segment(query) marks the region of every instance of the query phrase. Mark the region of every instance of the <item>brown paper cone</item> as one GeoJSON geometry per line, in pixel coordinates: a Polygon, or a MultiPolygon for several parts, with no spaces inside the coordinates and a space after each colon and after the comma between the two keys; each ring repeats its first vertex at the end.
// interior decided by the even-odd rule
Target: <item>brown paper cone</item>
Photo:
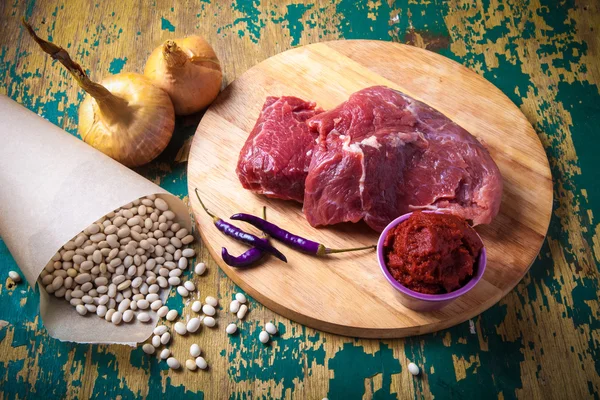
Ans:
{"type": "MultiPolygon", "coordinates": [[[[191,231],[191,222],[187,208],[182,201],[168,192],[8,98],[0,95],[0,200],[0,234],[30,285],[34,287],[41,272],[52,257],[61,247],[89,225],[113,210],[141,197],[154,194],[164,199],[176,215],[179,223],[191,231]]],[[[40,311],[43,322],[51,336],[61,340],[90,343],[120,343],[133,345],[148,338],[156,324],[156,314],[151,323],[142,324],[138,322],[116,326],[94,315],[81,317],[66,300],[54,297],[41,290],[40,301],[40,311]]]]}

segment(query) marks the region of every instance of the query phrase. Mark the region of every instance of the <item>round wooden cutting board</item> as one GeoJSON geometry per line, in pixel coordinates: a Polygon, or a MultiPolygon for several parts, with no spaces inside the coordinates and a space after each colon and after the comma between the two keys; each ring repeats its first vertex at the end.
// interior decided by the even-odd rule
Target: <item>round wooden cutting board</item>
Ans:
{"type": "MultiPolygon", "coordinates": [[[[190,199],[203,241],[226,274],[249,294],[269,308],[288,318],[315,328],[343,335],[373,338],[402,337],[430,332],[449,327],[473,317],[495,304],[520,281],[538,254],[547,230],[552,210],[552,182],[547,157],[535,132],[523,114],[500,90],[474,72],[447,58],[419,48],[388,42],[353,40],[321,43],[293,49],[270,58],[250,69],[228,86],[206,113],[197,130],[190,153],[188,169],[188,184],[190,199]],[[402,306],[395,290],[382,275],[374,251],[342,254],[319,258],[297,252],[280,244],[275,244],[288,258],[287,264],[269,256],[262,264],[246,269],[231,268],[222,261],[220,254],[223,246],[236,255],[246,251],[246,247],[221,234],[201,208],[193,190],[197,187],[209,209],[225,219],[238,211],[260,215],[263,205],[267,206],[269,220],[296,233],[335,248],[352,247],[377,243],[378,235],[364,224],[344,224],[316,230],[307,223],[298,204],[255,195],[241,187],[235,172],[239,153],[261,110],[266,97],[290,95],[313,101],[325,109],[330,109],[347,99],[354,92],[373,85],[384,85],[401,91],[437,109],[471,133],[486,145],[504,177],[504,190],[500,212],[491,225],[477,227],[487,248],[488,264],[484,277],[471,292],[439,311],[420,314],[402,306]]],[[[237,220],[236,225],[257,234],[257,230],[237,220]]]]}

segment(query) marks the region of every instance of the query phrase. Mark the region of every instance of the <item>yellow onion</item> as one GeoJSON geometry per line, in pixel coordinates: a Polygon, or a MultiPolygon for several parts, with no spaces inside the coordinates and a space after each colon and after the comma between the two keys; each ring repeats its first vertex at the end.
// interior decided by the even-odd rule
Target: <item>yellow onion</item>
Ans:
{"type": "Polygon", "coordinates": [[[168,40],[152,52],[145,66],[144,75],[148,77],[159,87],[166,91],[172,99],[176,115],[188,115],[199,111],[205,108],[215,99],[219,92],[222,80],[222,74],[219,61],[214,51],[208,42],[199,36],[191,36],[182,39],[168,40]]]}
{"type": "Polygon", "coordinates": [[[168,144],[173,133],[175,119],[173,106],[168,94],[163,90],[153,85],[151,80],[142,75],[133,73],[122,73],[108,77],[99,84],[91,81],[79,64],[73,61],[64,49],[38,37],[30,25],[23,20],[27,30],[44,51],[63,64],[74,77],[78,83],[88,94],[80,106],[78,132],[84,141],[119,162],[129,167],[136,167],[150,162],[160,154],[168,144]]]}

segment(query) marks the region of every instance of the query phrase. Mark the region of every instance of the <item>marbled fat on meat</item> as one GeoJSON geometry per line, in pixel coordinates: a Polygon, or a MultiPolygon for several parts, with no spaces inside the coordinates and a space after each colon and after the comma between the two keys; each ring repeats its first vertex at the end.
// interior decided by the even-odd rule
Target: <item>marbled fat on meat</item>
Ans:
{"type": "Polygon", "coordinates": [[[282,97],[268,97],[257,121],[245,144],[240,153],[236,170],[238,177],[244,188],[271,197],[302,202],[304,197],[304,185],[317,134],[309,131],[305,121],[323,111],[312,102],[307,102],[296,97],[284,96],[282,97]]]}
{"type": "Polygon", "coordinates": [[[501,174],[488,152],[472,135],[438,111],[400,92],[381,86],[375,86],[356,92],[345,102],[334,109],[311,118],[307,123],[319,136],[306,179],[303,210],[310,224],[317,226],[364,220],[373,229],[380,231],[392,220],[400,215],[419,209],[442,210],[465,218],[475,225],[490,222],[499,210],[503,187],[501,174]]]}

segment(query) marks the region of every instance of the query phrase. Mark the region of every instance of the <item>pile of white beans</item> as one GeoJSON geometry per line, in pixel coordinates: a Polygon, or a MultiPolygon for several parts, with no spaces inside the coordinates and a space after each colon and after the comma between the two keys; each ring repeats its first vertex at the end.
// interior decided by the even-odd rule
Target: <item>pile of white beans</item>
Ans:
{"type": "Polygon", "coordinates": [[[151,320],[150,309],[164,318],[168,311],[160,298],[160,290],[167,290],[172,286],[178,286],[178,291],[183,297],[196,288],[190,280],[182,284],[181,276],[188,266],[188,259],[195,256],[194,250],[185,246],[194,240],[193,236],[175,220],[175,213],[169,210],[168,204],[162,199],[152,195],[134,201],[114,211],[92,224],[61,248],[47,265],[40,275],[40,281],[46,292],[69,301],[81,315],[93,313],[116,325],[137,320],[147,322],[151,320]]]}

